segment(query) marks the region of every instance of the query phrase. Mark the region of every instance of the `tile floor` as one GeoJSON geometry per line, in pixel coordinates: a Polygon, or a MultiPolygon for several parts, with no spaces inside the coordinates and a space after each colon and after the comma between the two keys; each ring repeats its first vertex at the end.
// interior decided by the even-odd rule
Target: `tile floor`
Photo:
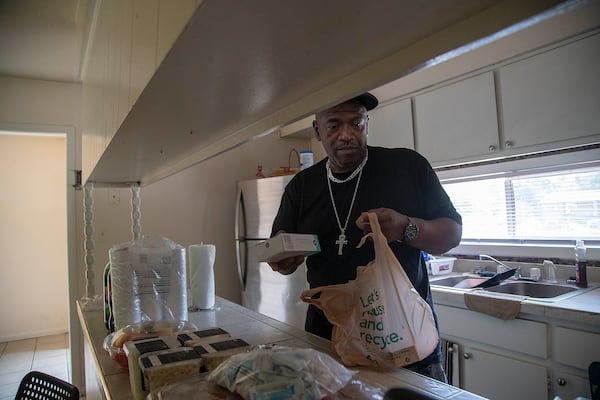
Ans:
{"type": "Polygon", "coordinates": [[[19,384],[23,376],[31,370],[38,370],[68,381],[69,373],[69,354],[68,333],[1,343],[0,344],[0,400],[14,399],[19,384]]]}

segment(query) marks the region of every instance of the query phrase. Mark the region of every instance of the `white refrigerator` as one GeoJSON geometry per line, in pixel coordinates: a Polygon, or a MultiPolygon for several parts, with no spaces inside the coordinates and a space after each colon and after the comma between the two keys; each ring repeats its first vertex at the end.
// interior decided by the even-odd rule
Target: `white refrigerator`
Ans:
{"type": "Polygon", "coordinates": [[[278,210],[284,189],[293,176],[286,176],[257,179],[238,182],[237,194],[235,235],[237,266],[238,275],[242,285],[242,305],[248,308],[296,327],[303,330],[307,305],[299,299],[302,291],[308,288],[306,277],[306,267],[304,263],[292,274],[285,276],[273,271],[267,263],[257,261],[255,245],[270,237],[273,222],[278,210]]]}

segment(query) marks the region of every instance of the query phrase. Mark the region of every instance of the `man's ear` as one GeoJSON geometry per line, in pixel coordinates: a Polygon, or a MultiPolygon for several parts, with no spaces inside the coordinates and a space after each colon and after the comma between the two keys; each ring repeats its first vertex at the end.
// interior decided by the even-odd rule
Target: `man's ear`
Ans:
{"type": "Polygon", "coordinates": [[[318,128],[317,121],[315,120],[313,120],[312,124],[314,136],[317,141],[321,141],[320,133],[318,128]]]}

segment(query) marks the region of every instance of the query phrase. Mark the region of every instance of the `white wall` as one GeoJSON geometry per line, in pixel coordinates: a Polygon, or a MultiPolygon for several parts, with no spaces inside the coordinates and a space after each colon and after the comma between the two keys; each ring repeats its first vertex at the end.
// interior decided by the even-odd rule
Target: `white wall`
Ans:
{"type": "Polygon", "coordinates": [[[0,265],[0,313],[2,320],[0,327],[0,341],[59,333],[68,331],[67,260],[67,232],[65,175],[66,153],[65,138],[53,136],[28,136],[0,134],[0,185],[4,194],[0,197],[0,248],[3,256],[0,265]]]}

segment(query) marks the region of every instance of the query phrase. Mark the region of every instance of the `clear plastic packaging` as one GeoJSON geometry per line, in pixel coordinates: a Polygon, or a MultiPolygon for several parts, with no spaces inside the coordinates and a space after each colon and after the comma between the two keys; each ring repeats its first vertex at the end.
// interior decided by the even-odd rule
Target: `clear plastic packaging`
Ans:
{"type": "Polygon", "coordinates": [[[277,399],[319,399],[336,393],[350,381],[355,373],[349,370],[328,355],[312,349],[300,348],[292,348],[281,346],[258,346],[251,351],[232,356],[208,375],[208,381],[222,386],[248,400],[260,398],[264,400],[277,399]]]}
{"type": "Polygon", "coordinates": [[[119,329],[131,324],[135,324],[145,320],[159,321],[164,320],[187,320],[186,248],[164,237],[148,235],[136,240],[112,247],[109,252],[112,299],[112,307],[115,329],[119,329]]]}

